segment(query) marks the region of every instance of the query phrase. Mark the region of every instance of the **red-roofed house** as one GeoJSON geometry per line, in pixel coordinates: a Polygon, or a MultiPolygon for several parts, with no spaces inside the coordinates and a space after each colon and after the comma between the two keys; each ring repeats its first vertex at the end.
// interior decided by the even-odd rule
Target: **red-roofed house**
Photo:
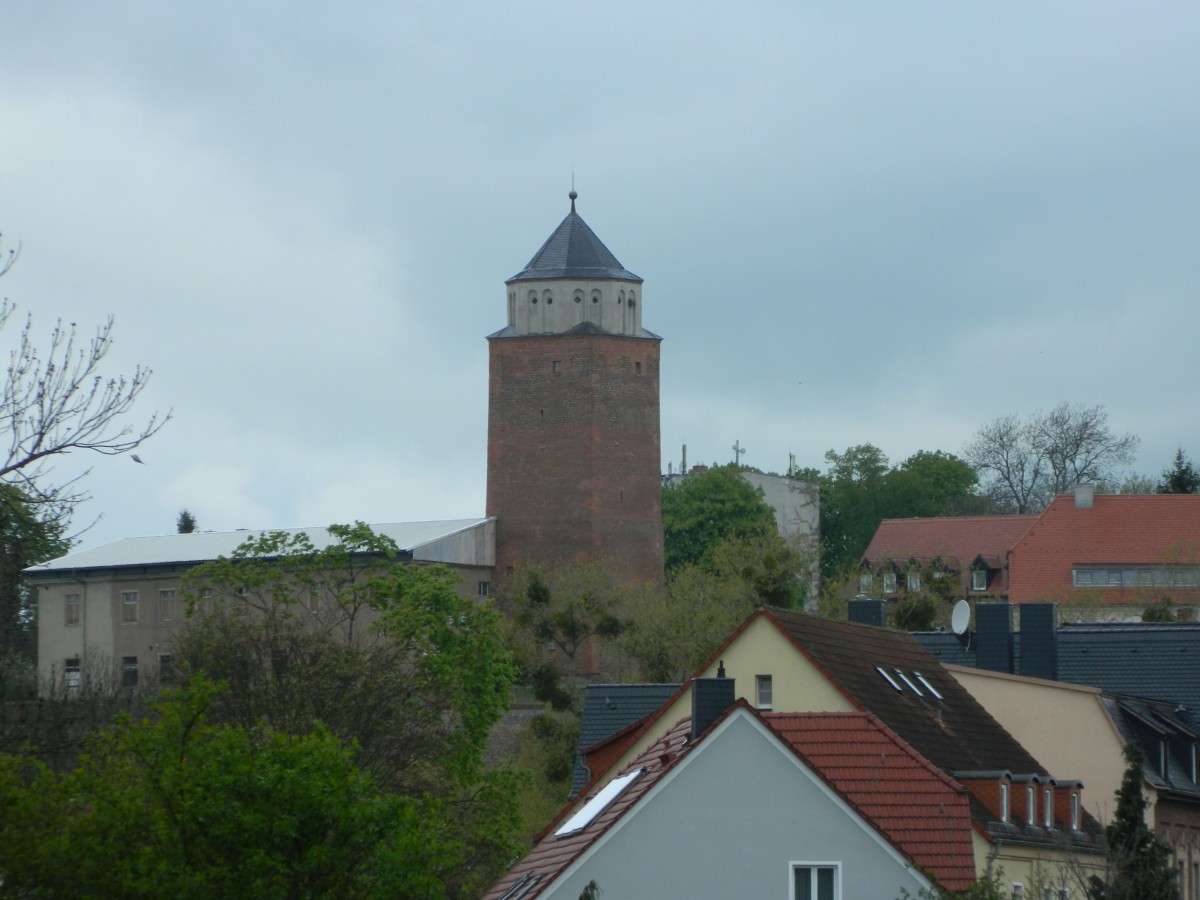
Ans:
{"type": "Polygon", "coordinates": [[[894,897],[929,889],[932,881],[952,891],[964,888],[976,878],[968,793],[873,716],[863,713],[761,714],[741,700],[700,735],[692,735],[691,718],[682,720],[589,796],[586,805],[552,825],[552,831],[491,890],[489,900],[529,898],[577,898],[593,880],[605,896],[628,898],[709,897],[894,897]]]}
{"type": "Polygon", "coordinates": [[[1012,547],[1009,558],[1009,599],[1016,603],[1037,600],[1072,602],[1090,593],[1106,605],[1149,606],[1164,598],[1190,607],[1200,603],[1200,495],[1094,495],[1085,485],[1074,494],[1056,497],[1027,532],[1012,547]]]}
{"type": "MultiPolygon", "coordinates": [[[[950,781],[968,788],[976,876],[999,875],[1015,884],[1049,886],[1062,872],[1092,870],[1103,864],[1100,826],[1083,807],[1077,782],[1047,771],[910,634],[824,619],[792,611],[761,608],[743,622],[659,711],[583,751],[593,779],[583,796],[592,796],[618,773],[628,773],[640,758],[654,758],[655,747],[696,702],[696,685],[706,681],[727,682],[730,695],[754,707],[770,722],[772,713],[866,714],[874,717],[950,781]],[[1043,789],[1031,802],[1024,792],[1015,798],[1013,785],[1036,783],[1043,789]]],[[[842,897],[895,897],[899,891],[846,893],[842,897]]],[[[796,814],[791,827],[807,828],[807,814],[796,814]]],[[[807,759],[817,769],[825,772],[825,760],[815,755],[807,759]]],[[[744,890],[736,896],[761,896],[765,893],[744,890]]]]}
{"type": "Polygon", "coordinates": [[[861,593],[878,597],[898,596],[932,589],[931,579],[946,577],[954,580],[943,593],[964,597],[971,593],[1003,596],[1008,591],[1007,553],[1038,519],[1032,515],[884,519],[863,555],[859,586],[861,593]]]}

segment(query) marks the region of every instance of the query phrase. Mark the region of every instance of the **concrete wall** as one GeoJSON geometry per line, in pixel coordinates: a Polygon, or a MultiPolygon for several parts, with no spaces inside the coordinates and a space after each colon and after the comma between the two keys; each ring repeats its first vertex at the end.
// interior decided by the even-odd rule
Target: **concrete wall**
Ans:
{"type": "Polygon", "coordinates": [[[590,323],[612,334],[631,336],[641,336],[641,284],[630,281],[553,279],[538,281],[521,281],[508,285],[508,323],[518,335],[561,333],[584,323],[590,323]]]}
{"type": "Polygon", "coordinates": [[[1055,777],[1083,781],[1083,806],[1101,822],[1109,821],[1114,810],[1113,797],[1121,782],[1124,770],[1123,741],[1100,701],[1101,691],[1095,688],[958,666],[948,665],[947,669],[987,710],[1014,737],[1055,777]]]}
{"type": "MultiPolygon", "coordinates": [[[[139,680],[158,678],[160,657],[171,652],[171,640],[184,621],[185,609],[181,585],[187,566],[162,566],[75,573],[75,578],[38,578],[38,674],[44,691],[63,678],[66,659],[79,658],[82,672],[100,677],[105,672],[115,685],[121,684],[123,659],[136,659],[139,680]],[[123,622],[123,593],[138,593],[137,622],[123,622]],[[79,624],[66,625],[66,598],[74,593],[80,596],[79,624]],[[168,607],[161,602],[164,591],[176,592],[174,617],[167,618],[168,607]]],[[[491,566],[450,566],[460,573],[459,594],[466,597],[478,597],[480,581],[491,584],[493,573],[491,566]]]]}

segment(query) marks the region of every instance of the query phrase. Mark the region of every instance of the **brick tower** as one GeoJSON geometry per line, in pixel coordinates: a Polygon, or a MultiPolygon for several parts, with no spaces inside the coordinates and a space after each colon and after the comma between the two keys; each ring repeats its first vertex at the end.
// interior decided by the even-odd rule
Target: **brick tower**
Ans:
{"type": "Polygon", "coordinates": [[[663,569],[660,467],[659,383],[660,337],[642,328],[642,279],[625,269],[575,211],[576,192],[570,192],[571,211],[523,270],[507,281],[507,326],[488,337],[490,362],[488,438],[487,515],[497,516],[496,571],[499,578],[521,563],[612,560],[629,580],[661,579],[663,569]]]}

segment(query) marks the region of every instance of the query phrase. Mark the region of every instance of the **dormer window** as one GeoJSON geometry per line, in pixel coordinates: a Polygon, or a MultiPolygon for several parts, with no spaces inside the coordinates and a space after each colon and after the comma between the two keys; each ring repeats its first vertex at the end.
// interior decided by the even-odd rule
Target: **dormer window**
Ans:
{"type": "Polygon", "coordinates": [[[987,589],[987,582],[988,578],[986,569],[976,569],[972,571],[971,589],[977,591],[983,591],[987,589]]]}
{"type": "Polygon", "coordinates": [[[1043,792],[1044,812],[1044,827],[1048,829],[1053,828],[1054,823],[1053,812],[1054,814],[1053,793],[1053,787],[1046,787],[1043,792]]]}
{"type": "Polygon", "coordinates": [[[1080,831],[1080,798],[1078,792],[1073,792],[1071,795],[1071,829],[1075,831],[1080,831]]]}
{"type": "Polygon", "coordinates": [[[918,592],[921,588],[921,581],[919,572],[909,572],[907,575],[907,589],[911,592],[918,592]]]}
{"type": "Polygon", "coordinates": [[[1000,811],[1001,822],[1007,823],[1009,820],[1009,785],[1002,782],[999,787],[1000,811]]]}
{"type": "Polygon", "coordinates": [[[873,588],[873,577],[871,573],[864,573],[860,575],[859,584],[861,593],[865,593],[869,591],[873,588]]]}
{"type": "Polygon", "coordinates": [[[896,592],[897,580],[895,573],[884,573],[882,577],[882,582],[883,592],[887,594],[891,594],[896,592]]]}
{"type": "Polygon", "coordinates": [[[1036,808],[1036,788],[1032,785],[1027,785],[1027,824],[1031,825],[1035,825],[1037,821],[1036,808]]]}

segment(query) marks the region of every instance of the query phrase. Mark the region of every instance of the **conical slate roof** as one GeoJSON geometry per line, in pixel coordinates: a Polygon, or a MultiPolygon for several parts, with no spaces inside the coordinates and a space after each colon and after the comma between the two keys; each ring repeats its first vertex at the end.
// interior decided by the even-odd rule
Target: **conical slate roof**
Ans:
{"type": "Polygon", "coordinates": [[[586,279],[617,279],[641,283],[642,279],[625,269],[575,210],[576,193],[571,191],[571,211],[521,272],[509,279],[506,283],[561,278],[586,279]]]}

